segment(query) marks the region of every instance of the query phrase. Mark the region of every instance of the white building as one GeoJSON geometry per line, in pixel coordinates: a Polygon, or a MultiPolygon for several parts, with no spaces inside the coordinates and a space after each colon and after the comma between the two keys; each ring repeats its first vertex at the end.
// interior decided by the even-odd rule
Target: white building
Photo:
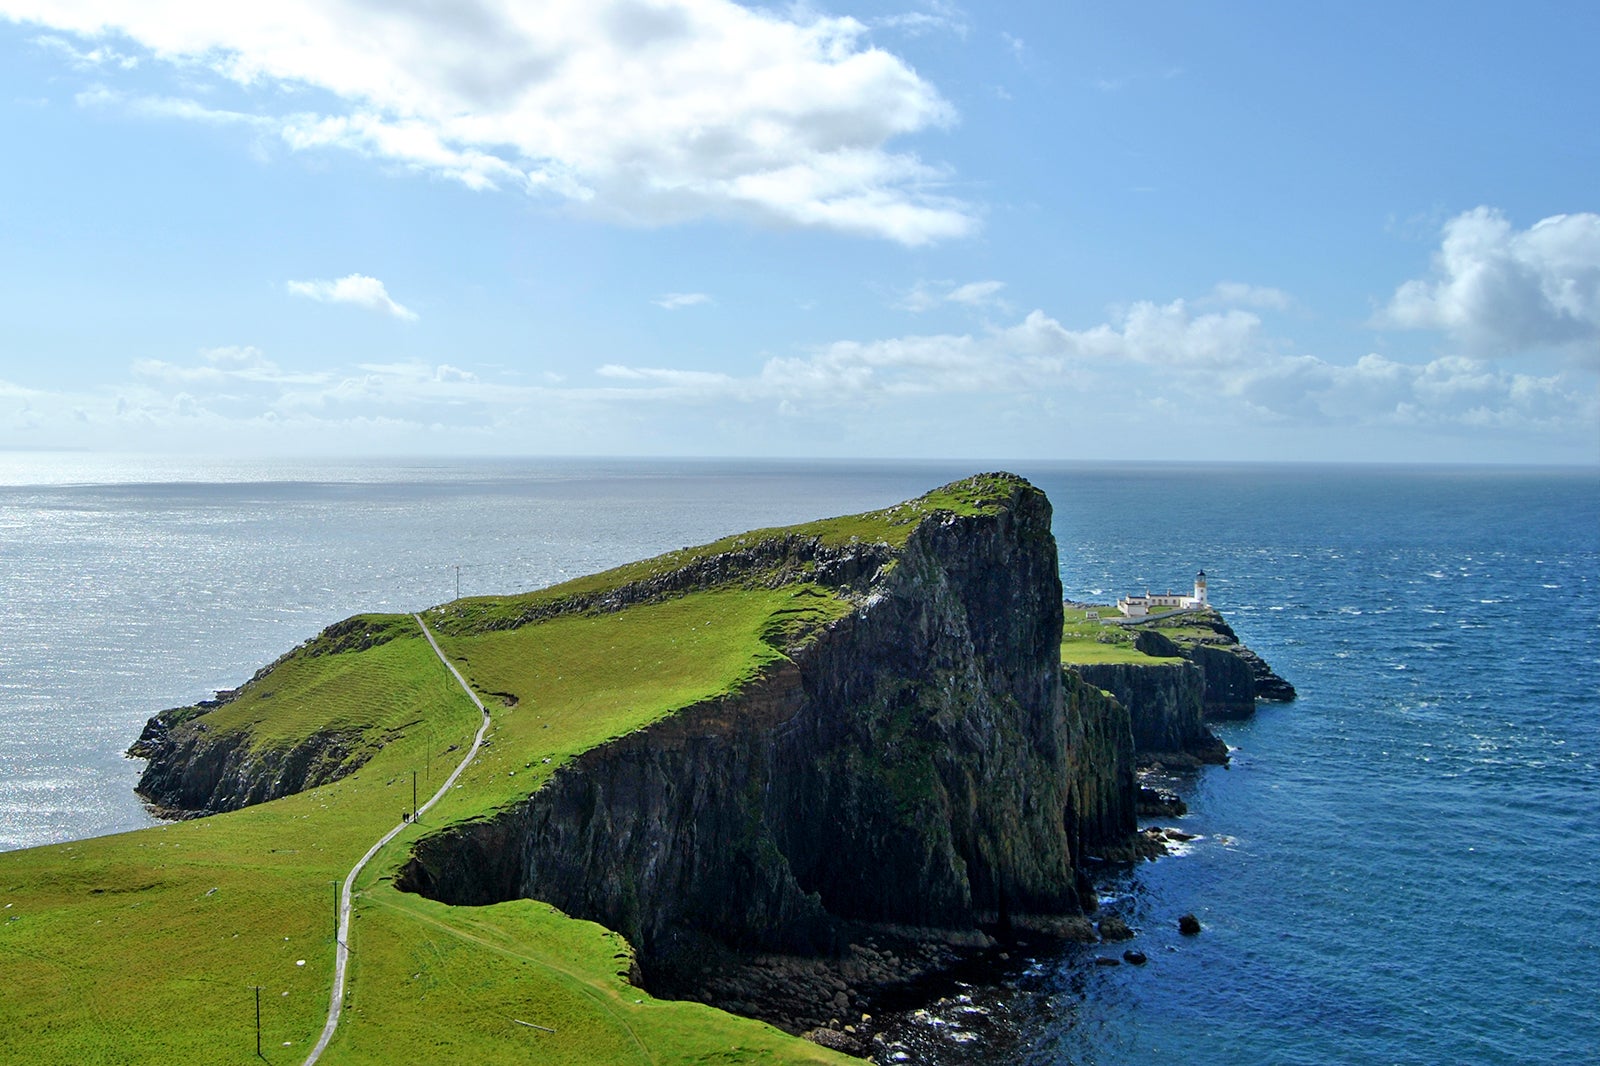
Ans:
{"type": "Polygon", "coordinates": [[[1181,595],[1170,592],[1163,594],[1154,594],[1148,591],[1143,596],[1127,596],[1117,600],[1117,607],[1124,616],[1131,618],[1147,617],[1154,611],[1195,609],[1207,606],[1207,587],[1205,571],[1201,570],[1196,576],[1192,595],[1181,595]]]}

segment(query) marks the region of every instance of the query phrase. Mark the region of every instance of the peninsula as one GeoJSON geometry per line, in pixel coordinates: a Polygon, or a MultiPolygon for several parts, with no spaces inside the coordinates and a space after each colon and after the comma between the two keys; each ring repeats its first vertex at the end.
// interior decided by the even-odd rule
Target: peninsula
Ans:
{"type": "MultiPolygon", "coordinates": [[[[412,615],[363,615],[338,623],[215,699],[155,715],[131,751],[149,761],[140,792],[177,821],[151,830],[0,855],[0,954],[7,976],[8,1043],[33,1061],[211,1062],[306,1059],[328,1015],[341,880],[376,840],[399,829],[352,881],[351,956],[340,1022],[320,1061],[629,1062],[835,1062],[868,1050],[862,1024],[875,994],[1014,930],[1093,938],[1088,856],[1136,855],[1137,764],[1141,695],[1070,660],[1073,624],[1064,615],[1049,501],[1021,478],[990,473],[881,511],[738,535],[525,595],[464,599],[412,615]],[[481,750],[441,790],[488,714],[481,750]]],[[[1199,675],[1201,715],[1218,639],[1148,629],[1116,642],[1199,675]]]]}

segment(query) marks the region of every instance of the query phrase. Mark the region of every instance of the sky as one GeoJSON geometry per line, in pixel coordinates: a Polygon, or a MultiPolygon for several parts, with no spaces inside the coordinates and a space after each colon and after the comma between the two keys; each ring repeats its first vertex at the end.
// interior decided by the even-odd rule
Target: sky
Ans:
{"type": "Polygon", "coordinates": [[[553,455],[1600,463],[1600,6],[1584,2],[1344,4],[1155,0],[1134,4],[839,0],[793,5],[671,0],[0,0],[0,448],[209,455],[553,455]]]}

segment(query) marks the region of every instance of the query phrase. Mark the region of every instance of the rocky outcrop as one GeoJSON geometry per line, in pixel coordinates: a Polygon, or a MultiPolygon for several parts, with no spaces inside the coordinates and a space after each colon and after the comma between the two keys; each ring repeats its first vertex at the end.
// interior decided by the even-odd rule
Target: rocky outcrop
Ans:
{"type": "Polygon", "coordinates": [[[160,712],[149,719],[127,755],[149,760],[135,790],[160,816],[183,819],[224,812],[286,796],[336,780],[357,770],[379,746],[358,729],[324,729],[287,744],[259,744],[251,728],[235,723],[219,725],[215,713],[240,699],[290,660],[360,652],[387,642],[396,636],[395,622],[357,615],[328,627],[322,633],[259,670],[242,687],[216,692],[216,698],[160,712]]]}
{"type": "Polygon", "coordinates": [[[1184,644],[1182,655],[1199,668],[1204,677],[1203,716],[1211,720],[1229,720],[1246,718],[1254,714],[1256,708],[1255,677],[1248,662],[1232,649],[1201,643],[1184,644]]]}
{"type": "Polygon", "coordinates": [[[1296,691],[1251,650],[1240,643],[1234,631],[1214,609],[1186,612],[1136,627],[1133,632],[1134,649],[1161,662],[1075,665],[1070,667],[1091,684],[1107,690],[1128,708],[1140,762],[1176,766],[1227,762],[1227,746],[1206,727],[1205,721],[1247,718],[1255,712],[1257,699],[1292,700],[1296,691]]]}
{"type": "Polygon", "coordinates": [[[741,690],[589,751],[558,771],[539,791],[490,820],[451,827],[419,842],[396,884],[452,904],[480,904],[531,896],[621,931],[633,941],[649,984],[692,993],[701,960],[727,952],[827,953],[841,951],[864,927],[914,929],[932,939],[962,940],[982,926],[1023,925],[1083,911],[1080,860],[1085,850],[1128,838],[1134,827],[1133,735],[1125,711],[1060,668],[1061,597],[1048,500],[1025,481],[1007,478],[1008,499],[987,514],[928,514],[899,549],[853,572],[855,610],[789,652],[791,658],[741,690]]]}
{"type": "Polygon", "coordinates": [[[163,728],[159,716],[150,720],[133,753],[151,759],[135,790],[163,817],[190,818],[232,810],[296,793],[346,776],[367,760],[373,750],[361,745],[359,735],[340,732],[322,732],[293,747],[256,749],[248,732],[227,732],[213,736],[204,721],[179,723],[177,728],[163,728]]]}
{"type": "Polygon", "coordinates": [[[1171,662],[1078,664],[1070,667],[1089,684],[1110,693],[1128,711],[1133,742],[1139,762],[1181,766],[1227,762],[1227,746],[1205,726],[1204,717],[1205,674],[1193,662],[1171,662]]]}
{"type": "Polygon", "coordinates": [[[1276,673],[1261,657],[1247,647],[1241,645],[1233,650],[1233,654],[1243,659],[1249,664],[1255,680],[1255,695],[1257,700],[1280,702],[1294,701],[1297,697],[1297,692],[1290,682],[1276,673]]]}
{"type": "Polygon", "coordinates": [[[1204,711],[1207,718],[1221,720],[1246,718],[1253,714],[1258,700],[1291,701],[1296,698],[1296,690],[1252,650],[1241,643],[1230,625],[1214,609],[1175,617],[1141,632],[1138,639],[1153,642],[1162,640],[1169,651],[1149,654],[1180,654],[1200,667],[1205,675],[1204,711]],[[1169,625],[1181,634],[1170,641],[1161,630],[1169,625]]]}

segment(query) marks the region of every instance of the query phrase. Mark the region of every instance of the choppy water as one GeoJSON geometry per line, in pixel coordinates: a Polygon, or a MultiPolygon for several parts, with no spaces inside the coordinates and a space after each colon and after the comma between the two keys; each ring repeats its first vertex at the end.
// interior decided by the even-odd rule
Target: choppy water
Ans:
{"type": "MultiPolygon", "coordinates": [[[[1066,594],[1081,600],[1185,584],[1196,567],[1207,569],[1212,597],[1245,639],[1299,688],[1301,700],[1220,731],[1236,749],[1232,766],[1185,781],[1193,812],[1179,824],[1202,835],[1186,852],[1113,878],[1111,904],[1136,926],[1149,966],[1093,967],[1091,949],[1016,959],[1000,983],[900,1025],[916,1062],[1046,1064],[1600,1061],[1596,912],[1600,878],[1600,478],[1594,471],[1020,464],[1055,502],[1066,594]],[[1178,936],[1175,919],[1193,910],[1207,927],[1197,939],[1178,936]]],[[[0,850],[132,828],[148,821],[130,792],[139,765],[119,756],[149,713],[229,687],[326,624],[361,610],[411,610],[453,597],[458,563],[463,593],[522,590],[733,531],[886,505],[968,472],[966,465],[535,462],[283,464],[116,463],[69,457],[0,455],[0,850]]]]}

